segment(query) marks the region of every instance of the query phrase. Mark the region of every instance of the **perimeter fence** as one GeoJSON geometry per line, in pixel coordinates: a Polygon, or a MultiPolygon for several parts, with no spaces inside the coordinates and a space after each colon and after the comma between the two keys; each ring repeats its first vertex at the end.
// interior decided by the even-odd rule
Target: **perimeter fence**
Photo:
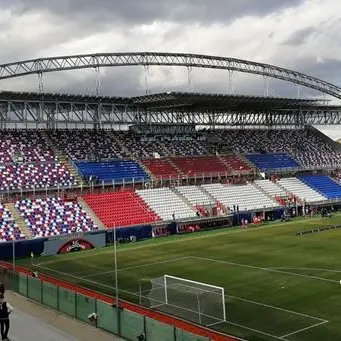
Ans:
{"type": "Polygon", "coordinates": [[[11,290],[21,295],[68,316],[75,318],[85,323],[92,324],[98,328],[106,331],[128,340],[135,341],[140,334],[144,333],[147,341],[213,341],[212,339],[187,332],[175,326],[169,325],[140,314],[113,305],[95,298],[86,296],[78,293],[44,281],[26,274],[8,271],[6,278],[6,286],[11,290]],[[90,321],[89,316],[95,313],[98,318],[94,321],[90,321]]]}

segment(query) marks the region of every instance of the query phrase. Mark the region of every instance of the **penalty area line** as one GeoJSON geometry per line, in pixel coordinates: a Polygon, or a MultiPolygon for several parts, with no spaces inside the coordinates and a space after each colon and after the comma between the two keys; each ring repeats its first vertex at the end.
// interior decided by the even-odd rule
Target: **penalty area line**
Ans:
{"type": "Polygon", "coordinates": [[[286,334],[280,337],[284,338],[294,335],[295,335],[304,331],[311,330],[309,329],[315,328],[319,326],[321,326],[329,322],[330,321],[322,321],[322,322],[315,324],[311,326],[306,327],[296,331],[286,334]]]}
{"type": "Polygon", "coordinates": [[[306,275],[292,272],[283,270],[277,270],[273,268],[268,268],[255,266],[239,263],[221,260],[202,257],[193,256],[192,258],[195,258],[204,261],[213,262],[230,265],[235,266],[243,267],[256,270],[260,270],[264,271],[277,273],[295,276],[300,277],[313,279],[322,281],[335,283],[339,283],[339,281],[325,278],[316,276],[306,275]]]}

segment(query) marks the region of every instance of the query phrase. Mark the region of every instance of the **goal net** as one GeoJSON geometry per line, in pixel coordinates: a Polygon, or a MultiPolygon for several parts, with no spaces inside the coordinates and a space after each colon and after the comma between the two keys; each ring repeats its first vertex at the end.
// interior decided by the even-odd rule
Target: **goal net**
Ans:
{"type": "Polygon", "coordinates": [[[224,288],[172,276],[166,275],[151,280],[151,289],[148,295],[150,302],[150,307],[174,315],[208,326],[208,325],[218,323],[226,320],[225,299],[224,288]]]}

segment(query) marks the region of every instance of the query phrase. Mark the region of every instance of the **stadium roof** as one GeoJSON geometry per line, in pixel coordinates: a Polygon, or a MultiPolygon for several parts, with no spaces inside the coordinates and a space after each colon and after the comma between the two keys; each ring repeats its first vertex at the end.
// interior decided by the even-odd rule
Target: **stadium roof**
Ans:
{"type": "Polygon", "coordinates": [[[23,92],[2,91],[0,94],[0,101],[33,101],[56,102],[101,103],[123,105],[136,106],[141,107],[147,110],[183,109],[184,110],[189,109],[194,110],[197,108],[201,110],[205,109],[210,110],[231,110],[238,111],[267,110],[306,109],[340,109],[339,106],[325,105],[326,101],[321,99],[308,99],[280,97],[264,97],[258,96],[236,95],[201,93],[175,92],[168,92],[152,94],[134,97],[122,97],[106,96],[84,95],[49,93],[23,92]]]}

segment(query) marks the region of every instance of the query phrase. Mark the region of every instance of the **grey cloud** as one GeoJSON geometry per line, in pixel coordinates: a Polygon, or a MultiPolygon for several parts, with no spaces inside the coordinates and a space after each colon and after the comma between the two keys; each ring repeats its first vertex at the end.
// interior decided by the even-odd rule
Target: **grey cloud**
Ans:
{"type": "Polygon", "coordinates": [[[61,0],[57,1],[21,0],[4,0],[8,2],[7,6],[15,7],[17,12],[36,11],[45,10],[58,15],[66,16],[70,18],[78,18],[84,16],[93,20],[92,24],[100,24],[104,22],[111,23],[115,23],[111,20],[117,20],[122,23],[135,24],[149,22],[156,20],[170,20],[182,22],[187,21],[194,22],[225,22],[242,15],[265,15],[284,8],[297,6],[305,1],[302,0],[213,0],[209,1],[205,0],[125,0],[61,0]]]}
{"type": "Polygon", "coordinates": [[[284,44],[288,45],[292,45],[296,46],[304,44],[310,37],[317,33],[317,28],[315,27],[308,27],[308,28],[297,31],[292,34],[284,43],[284,44]]]}

